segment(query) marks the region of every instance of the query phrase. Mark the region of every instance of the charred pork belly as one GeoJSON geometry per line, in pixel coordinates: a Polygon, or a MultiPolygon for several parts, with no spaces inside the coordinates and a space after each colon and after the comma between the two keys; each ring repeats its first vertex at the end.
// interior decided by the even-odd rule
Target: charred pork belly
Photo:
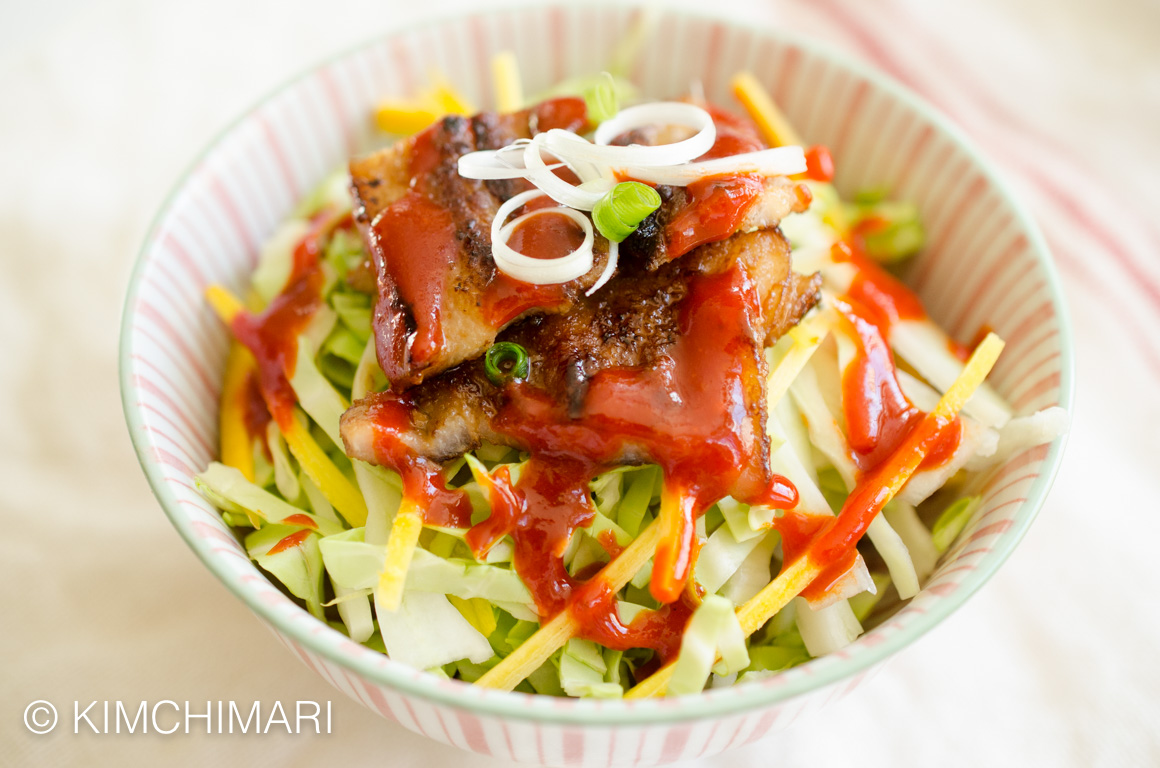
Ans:
{"type": "MultiPolygon", "coordinates": [[[[706,178],[685,187],[658,186],[663,203],[621,245],[621,254],[625,259],[644,261],[651,269],[681,256],[702,244],[719,240],[736,233],[748,233],[776,227],[785,216],[808,208],[812,196],[808,187],[783,177],[761,178],[742,174],[706,178]]],[[[711,105],[704,105],[713,118],[717,134],[713,148],[698,160],[706,160],[761,150],[766,146],[752,123],[711,105]]],[[[687,129],[661,126],[651,126],[621,136],[617,143],[647,145],[672,143],[687,137],[687,129]]]]}
{"type": "MultiPolygon", "coordinates": [[[[499,148],[552,127],[582,131],[588,123],[583,100],[562,97],[510,115],[448,116],[424,132],[350,165],[356,218],[372,256],[376,299],[373,319],[379,364],[395,390],[402,390],[485,352],[503,328],[529,315],[569,312],[600,276],[607,262],[608,242],[597,235],[593,267],[587,274],[565,284],[537,286],[515,280],[497,270],[491,255],[490,225],[501,203],[531,187],[524,180],[484,181],[465,179],[457,173],[457,158],[474,150],[499,148]]],[[[686,188],[660,187],[664,204],[621,248],[627,259],[654,269],[703,243],[721,240],[737,232],[773,227],[788,212],[804,209],[810,200],[807,187],[786,180],[737,176],[704,180],[686,188]]],[[[707,158],[733,154],[762,146],[755,136],[743,136],[719,118],[719,139],[707,158]]],[[[570,232],[558,226],[527,234],[523,251],[568,251],[570,232]]],[[[561,217],[536,217],[547,222],[561,217]]]]}
{"type": "MultiPolygon", "coordinates": [[[[804,277],[790,271],[788,247],[778,231],[741,235],[704,247],[688,259],[649,271],[638,264],[627,265],[607,289],[581,301],[567,314],[529,318],[500,334],[499,340],[516,342],[527,350],[532,362],[528,384],[550,393],[572,413],[582,413],[588,382],[603,369],[643,370],[652,368],[667,355],[680,333],[677,308],[688,293],[688,277],[725,271],[736,261],[754,278],[756,295],[761,300],[761,325],[765,335],[755,339],[762,346],[771,345],[817,302],[818,276],[804,277]]],[[[383,403],[406,403],[408,426],[393,433],[410,451],[436,462],[446,462],[486,442],[526,447],[516,439],[493,429],[492,421],[504,399],[503,390],[488,379],[482,359],[474,359],[430,379],[404,393],[381,392],[355,404],[342,419],[343,436],[349,455],[374,463],[384,463],[375,453],[375,413],[383,403]]]]}
{"type": "Polygon", "coordinates": [[[465,179],[457,173],[458,157],[478,149],[495,149],[530,134],[530,124],[580,129],[587,123],[582,100],[556,100],[580,103],[569,112],[562,107],[525,112],[508,115],[448,116],[425,131],[375,155],[350,163],[356,218],[373,261],[376,278],[376,299],[373,318],[379,364],[394,388],[401,389],[477,355],[489,346],[497,331],[530,310],[549,312],[567,310],[581,292],[595,283],[607,259],[607,241],[598,241],[592,271],[578,279],[562,285],[533,286],[516,281],[497,271],[491,256],[490,225],[501,203],[528,187],[521,181],[487,182],[465,179]]]}

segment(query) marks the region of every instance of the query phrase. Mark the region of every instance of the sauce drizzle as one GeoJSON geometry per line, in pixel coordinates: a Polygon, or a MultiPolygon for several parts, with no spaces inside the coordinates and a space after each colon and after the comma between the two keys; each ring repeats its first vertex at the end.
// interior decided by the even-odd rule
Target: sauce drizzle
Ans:
{"type": "Polygon", "coordinates": [[[464,528],[471,526],[472,507],[466,494],[461,490],[447,488],[445,475],[439,464],[411,451],[399,436],[411,428],[410,421],[414,406],[404,393],[397,399],[376,401],[369,414],[375,427],[374,451],[380,462],[398,472],[402,480],[404,496],[420,504],[425,524],[434,526],[464,528]]]}
{"type": "MultiPolygon", "coordinates": [[[[428,367],[445,348],[444,311],[456,291],[477,290],[483,320],[498,329],[533,308],[555,309],[571,300],[567,285],[535,285],[515,280],[498,271],[483,253],[473,206],[484,205],[485,183],[460,178],[456,169],[457,156],[476,147],[471,120],[451,116],[437,122],[411,139],[408,170],[411,186],[403,196],[386,207],[367,227],[377,284],[374,320],[378,359],[387,379],[405,379],[408,371],[428,367]],[[483,288],[465,286],[460,268],[482,270],[483,288]],[[469,204],[466,210],[447,202],[450,197],[461,198],[469,204]]],[[[531,217],[513,233],[512,247],[524,253],[550,258],[573,250],[578,243],[574,222],[556,214],[531,217]]],[[[556,128],[581,132],[588,127],[586,102],[577,96],[545,100],[523,114],[532,134],[556,128]]],[[[532,188],[526,181],[507,181],[507,195],[532,188]]],[[[528,211],[554,202],[537,200],[524,208],[528,211]]]]}
{"type": "MultiPolygon", "coordinates": [[[[283,431],[289,428],[297,399],[289,382],[288,373],[294,370],[297,352],[297,337],[306,327],[322,303],[323,274],[318,264],[322,237],[335,222],[327,220],[323,214],[314,220],[310,230],[294,249],[292,269],[285,286],[264,311],[256,315],[243,311],[233,319],[231,328],[236,339],[250,350],[255,359],[258,385],[269,413],[283,431]]],[[[255,415],[255,429],[261,415],[255,415]]]]}
{"type": "MultiPolygon", "coordinates": [[[[688,201],[672,218],[666,226],[665,235],[670,258],[677,258],[700,245],[725,239],[735,233],[748,210],[759,197],[764,187],[762,177],[748,174],[731,174],[701,179],[687,186],[688,201]]],[[[765,147],[755,126],[750,122],[711,105],[706,105],[716,127],[717,134],[713,147],[696,161],[702,161],[760,150],[765,147]]]]}
{"type": "MultiPolygon", "coordinates": [[[[863,254],[856,236],[851,243],[839,243],[833,250],[834,260],[852,263],[858,269],[845,298],[837,301],[837,307],[858,347],[858,353],[842,374],[842,399],[848,437],[855,463],[863,472],[872,469],[893,452],[925,415],[905,397],[898,381],[893,354],[886,340],[893,325],[902,320],[923,319],[927,316],[920,299],[904,284],[863,254]]],[[[952,458],[961,440],[962,422],[957,417],[937,434],[921,467],[927,469],[938,467],[952,458]]]]}
{"type": "Polygon", "coordinates": [[[578,414],[526,381],[505,385],[503,402],[491,425],[532,453],[515,485],[501,468],[488,488],[493,513],[468,531],[467,541],[478,554],[509,533],[514,543],[513,564],[544,618],[569,609],[580,619],[582,635],[611,647],[653,647],[664,655],[679,646],[680,633],[692,608],[679,602],[695,558],[695,518],[722,496],[731,495],[747,502],[789,508],[797,503],[796,489],[784,478],[766,475],[760,451],[767,449],[761,436],[753,434],[754,393],[745,385],[761,375],[754,355],[756,294],[746,272],[736,264],[723,273],[689,277],[689,292],[678,308],[680,333],[666,356],[650,370],[610,368],[593,375],[578,414]],[[561,557],[577,528],[590,526],[594,513],[588,482],[600,473],[622,463],[627,455],[659,464],[669,486],[682,492],[682,525],[672,541],[662,542],[655,560],[653,594],[668,606],[643,614],[627,626],[619,621],[613,597],[598,579],[581,580],[567,573],[561,557]],[[663,589],[657,589],[657,573],[667,574],[663,589]]]}

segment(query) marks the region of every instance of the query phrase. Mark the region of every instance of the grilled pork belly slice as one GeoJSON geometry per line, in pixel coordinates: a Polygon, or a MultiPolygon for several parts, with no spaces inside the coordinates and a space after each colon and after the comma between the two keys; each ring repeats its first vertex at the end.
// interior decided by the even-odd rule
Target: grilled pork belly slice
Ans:
{"type": "MultiPolygon", "coordinates": [[[[494,149],[531,134],[529,124],[546,124],[548,119],[532,110],[508,115],[448,116],[423,132],[392,147],[350,164],[356,218],[374,264],[376,297],[373,318],[379,364],[394,388],[402,389],[479,354],[490,345],[498,331],[531,310],[539,312],[565,312],[582,292],[595,283],[607,261],[607,241],[597,237],[593,267],[585,276],[561,285],[536,286],[516,281],[497,271],[491,256],[490,227],[499,205],[530,186],[521,180],[486,182],[462,178],[457,171],[458,157],[479,149],[494,149]]],[[[580,101],[571,118],[561,117],[562,108],[544,112],[564,121],[563,127],[584,127],[583,101],[560,99],[564,102],[580,101]]]]}
{"type": "MultiPolygon", "coordinates": [[[[594,296],[582,298],[568,314],[532,317],[507,329],[499,338],[523,345],[531,360],[531,374],[526,384],[545,395],[570,414],[579,417],[591,410],[590,382],[604,371],[630,377],[673,365],[673,350],[687,329],[682,327],[682,307],[695,280],[739,269],[752,287],[753,338],[735,353],[746,369],[746,417],[753,423],[746,431],[755,440],[765,440],[763,348],[773,343],[817,302],[820,278],[799,276],[791,270],[789,246],[777,229],[741,235],[702,247],[683,259],[650,271],[644,264],[627,263],[617,278],[594,296]]],[[[441,463],[478,447],[483,441],[529,449],[524,439],[496,427],[495,418],[510,398],[504,388],[495,386],[485,374],[482,360],[470,360],[403,393],[381,392],[356,403],[342,418],[342,436],[349,456],[390,466],[391,459],[380,450],[383,440],[404,445],[408,453],[441,463]]],[[[617,463],[634,464],[652,460],[647,452],[626,439],[617,463]]],[[[662,402],[655,418],[666,419],[662,402]]],[[[768,451],[755,451],[764,464],[768,451]]]]}
{"type": "Polygon", "coordinates": [[[620,246],[620,258],[641,262],[654,269],[682,255],[703,242],[711,242],[706,236],[724,231],[726,236],[736,233],[749,233],[776,227],[788,214],[805,211],[812,199],[808,186],[783,177],[761,179],[742,176],[714,179],[685,187],[657,186],[663,205],[647,218],[620,246]],[[739,196],[747,201],[740,209],[737,216],[714,222],[719,209],[736,203],[739,196]],[[713,224],[724,229],[712,230],[713,224]],[[719,203],[713,200],[714,196],[720,197],[719,203]]]}
{"type": "MultiPolygon", "coordinates": [[[[583,130],[587,120],[583,100],[566,98],[549,100],[529,110],[504,115],[448,116],[418,135],[350,164],[355,215],[373,261],[376,299],[373,319],[379,364],[397,392],[482,354],[506,326],[531,315],[569,312],[604,271],[608,242],[597,235],[593,268],[586,275],[562,285],[533,286],[510,278],[497,270],[491,256],[490,225],[500,204],[531,186],[523,180],[483,181],[464,179],[457,174],[457,158],[473,150],[496,149],[550,127],[583,130]]],[[[663,204],[621,248],[621,263],[636,262],[654,270],[704,242],[723,239],[737,231],[750,232],[772,227],[788,212],[803,210],[810,200],[807,187],[786,180],[736,177],[707,180],[687,188],[660,187],[663,204]]],[[[753,149],[755,138],[740,144],[722,122],[714,156],[753,149]]]]}

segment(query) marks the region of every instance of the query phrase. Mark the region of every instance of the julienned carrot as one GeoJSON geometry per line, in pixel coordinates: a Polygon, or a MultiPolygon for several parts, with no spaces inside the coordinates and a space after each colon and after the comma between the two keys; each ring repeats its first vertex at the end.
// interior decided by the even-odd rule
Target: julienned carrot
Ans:
{"type": "Polygon", "coordinates": [[[379,578],[376,604],[380,604],[388,610],[396,610],[401,602],[407,574],[417,545],[423,524],[422,512],[414,500],[404,498],[400,507],[395,516],[387,544],[384,565],[379,578]]]}
{"type": "Polygon", "coordinates": [[[511,50],[498,53],[491,59],[491,65],[495,94],[496,110],[503,113],[514,112],[520,109],[523,103],[522,81],[517,60],[515,55],[511,50]]]}
{"type": "MultiPolygon", "coordinates": [[[[503,690],[511,690],[546,661],[559,648],[576,635],[580,627],[566,608],[545,624],[497,665],[476,681],[476,685],[503,690]]],[[[660,537],[661,529],[659,522],[654,521],[617,557],[592,578],[603,581],[614,594],[625,586],[653,555],[660,537]]]]}
{"type": "Polygon", "coordinates": [[[401,135],[410,135],[425,129],[441,117],[450,114],[467,115],[476,112],[475,108],[440,77],[436,77],[434,85],[416,98],[388,100],[379,104],[375,111],[375,121],[377,126],[386,133],[401,135]]]}
{"type": "Polygon", "coordinates": [[[695,498],[666,482],[662,490],[660,512],[657,521],[660,528],[650,583],[650,592],[657,601],[663,604],[671,603],[678,599],[685,585],[685,580],[679,572],[683,571],[686,577],[692,566],[682,567],[681,561],[689,556],[689,552],[682,552],[683,544],[692,537],[693,512],[691,508],[695,503],[695,498]]]}
{"type": "MultiPolygon", "coordinates": [[[[753,598],[737,609],[738,619],[746,636],[751,635],[815,579],[830,563],[821,555],[825,552],[848,551],[857,543],[875,517],[904,485],[918,468],[927,453],[927,443],[938,430],[955,418],[966,402],[982,383],[1003,349],[1004,342],[992,332],[977,347],[958,378],[943,396],[934,410],[927,414],[888,458],[859,483],[846,501],[840,514],[816,536],[804,553],[785,567],[775,579],[753,598]]],[[[643,698],[662,694],[672,675],[675,662],[671,662],[626,693],[626,698],[643,698]]]]}
{"type": "Polygon", "coordinates": [[[771,146],[799,146],[803,143],[793,127],[781,112],[757,79],[750,72],[740,72],[731,80],[731,88],[735,96],[742,104],[761,131],[763,136],[771,146]]]}
{"type": "Polygon", "coordinates": [[[253,440],[246,425],[243,398],[250,376],[255,369],[254,360],[248,350],[236,341],[230,344],[223,381],[219,422],[220,430],[220,453],[222,463],[237,469],[250,481],[254,480],[253,440]]]}

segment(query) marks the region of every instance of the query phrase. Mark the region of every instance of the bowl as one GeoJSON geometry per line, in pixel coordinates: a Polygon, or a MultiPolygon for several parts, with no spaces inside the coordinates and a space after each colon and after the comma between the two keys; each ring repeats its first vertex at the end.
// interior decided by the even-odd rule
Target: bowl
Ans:
{"type": "MultiPolygon", "coordinates": [[[[622,5],[568,4],[461,16],[393,32],[316,67],[275,92],[227,129],[200,157],[161,207],[133,271],[123,319],[120,362],[124,410],[138,458],[163,509],[200,560],[306,665],[354,700],[415,732],[475,752],[515,761],[562,765],[652,765],[709,754],[757,740],[852,690],[887,659],[951,614],[996,571],[1021,539],[1045,499],[1065,447],[1062,439],[1015,457],[994,472],[983,491],[984,503],[920,594],[895,615],[844,650],[761,681],[689,697],[655,700],[568,700],[486,690],[405,667],[315,620],[262,576],[214,509],[195,491],[191,477],[216,456],[218,395],[229,335],[202,298],[206,285],[219,282],[240,291],[254,266],[260,245],[309,189],[370,139],[372,106],[378,99],[413,94],[433,69],[441,72],[475,104],[490,107],[489,56],[502,49],[515,49],[530,94],[573,74],[601,71],[636,10],[622,5]]],[[[754,71],[808,142],[829,145],[837,163],[836,185],[847,195],[860,188],[887,185],[897,197],[918,203],[930,243],[913,264],[909,278],[936,320],[962,341],[987,323],[1009,344],[990,381],[1020,414],[1073,401],[1072,344],[1059,281],[1041,234],[991,166],[945,118],[894,82],[835,51],[783,31],[743,26],[695,14],[666,12],[659,20],[653,43],[632,73],[647,95],[675,98],[699,79],[711,101],[734,106],[727,81],[739,69],[754,71]]]]}

